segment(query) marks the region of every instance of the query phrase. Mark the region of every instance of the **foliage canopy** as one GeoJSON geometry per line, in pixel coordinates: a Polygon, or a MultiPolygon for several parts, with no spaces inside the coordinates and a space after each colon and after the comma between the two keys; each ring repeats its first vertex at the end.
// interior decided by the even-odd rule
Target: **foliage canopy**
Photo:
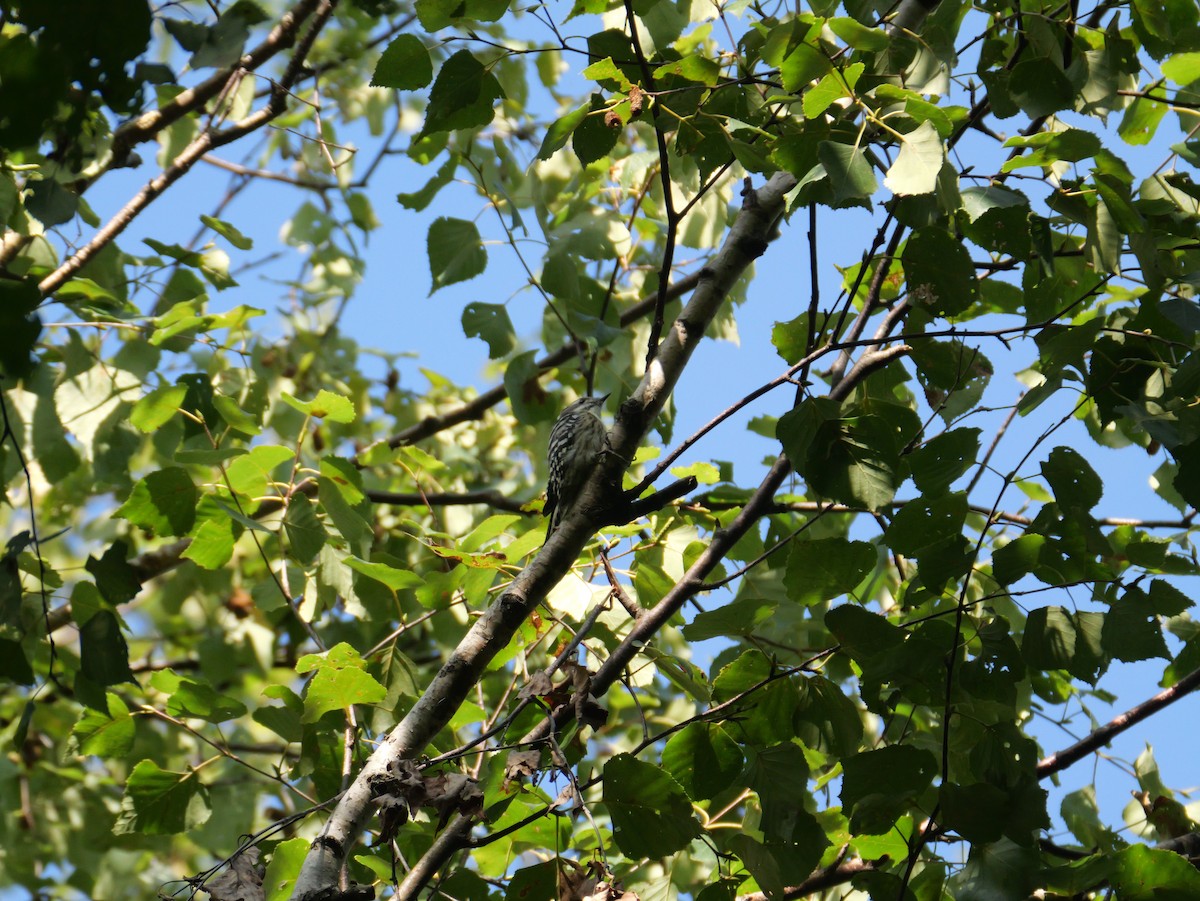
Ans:
{"type": "Polygon", "coordinates": [[[1200,492],[1200,184],[1200,12],[1193,0],[949,0],[758,2],[592,0],[524,6],[491,0],[6,1],[0,5],[0,460],[9,525],[0,570],[1,883],[44,896],[116,899],[206,891],[220,899],[394,897],[773,899],[855,891],[880,899],[1200,896],[1195,824],[1147,752],[1128,766],[1125,823],[1103,816],[1087,761],[1121,731],[1158,717],[1200,683],[1200,634],[1190,613],[1198,567],[1192,536],[1200,492]],[[546,439],[558,409],[585,392],[609,393],[614,426],[581,502],[547,544],[539,512],[546,439]],[[715,339],[736,337],[735,311],[771,303],[780,376],[695,400],[700,432],[679,436],[673,399],[715,339]],[[388,253],[429,271],[430,299],[404,298],[398,333],[355,338],[347,310],[401,303],[359,289],[388,253]],[[429,321],[449,318],[491,363],[484,392],[437,372],[457,350],[427,339],[429,321]],[[1154,667],[1161,695],[1115,698],[1103,677],[1130,662],[1154,667]],[[1094,462],[1102,450],[1156,463],[1150,485],[1130,488],[1094,462]],[[748,428],[771,453],[761,471],[739,459],[736,412],[765,396],[748,428]],[[379,210],[395,203],[428,226],[425,246],[382,233],[379,210]],[[1108,515],[1113,489],[1172,510],[1165,518],[1108,515]],[[761,256],[790,258],[788,284],[763,291],[752,267],[761,256]],[[1084,725],[1074,738],[1049,747],[1037,719],[1084,725]],[[223,197],[187,187],[217,170],[230,178],[223,197]],[[1089,711],[1106,699],[1130,711],[1102,726],[1089,711]],[[167,205],[166,227],[138,240],[138,225],[167,205]]]}

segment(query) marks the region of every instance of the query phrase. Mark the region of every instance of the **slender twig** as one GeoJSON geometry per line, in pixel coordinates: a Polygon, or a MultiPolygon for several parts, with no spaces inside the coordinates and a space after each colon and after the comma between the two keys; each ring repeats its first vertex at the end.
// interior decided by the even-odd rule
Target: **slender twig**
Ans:
{"type": "Polygon", "coordinates": [[[657,87],[650,65],[643,50],[632,0],[625,0],[625,9],[631,42],[647,91],[651,98],[651,111],[657,148],[666,222],[655,310],[647,343],[645,366],[648,371],[658,352],[658,346],[664,326],[664,312],[673,264],[677,230],[680,218],[675,208],[669,156],[665,134],[666,128],[660,121],[662,113],[657,87]]]}
{"type": "Polygon", "coordinates": [[[527,510],[521,501],[513,499],[494,489],[487,489],[460,493],[448,492],[396,492],[369,490],[364,493],[373,503],[397,506],[446,506],[485,505],[493,508],[526,515],[531,515],[534,511],[527,510]]]}

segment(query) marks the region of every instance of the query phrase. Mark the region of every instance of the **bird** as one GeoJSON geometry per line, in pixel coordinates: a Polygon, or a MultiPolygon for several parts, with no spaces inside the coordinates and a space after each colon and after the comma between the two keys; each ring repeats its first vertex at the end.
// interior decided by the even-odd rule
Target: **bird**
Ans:
{"type": "Polygon", "coordinates": [[[546,502],[542,512],[550,518],[547,534],[552,534],[562,520],[577,502],[578,497],[606,443],[606,428],[599,414],[609,394],[599,397],[583,396],[566,407],[557,418],[551,430],[547,455],[549,472],[546,502]]]}

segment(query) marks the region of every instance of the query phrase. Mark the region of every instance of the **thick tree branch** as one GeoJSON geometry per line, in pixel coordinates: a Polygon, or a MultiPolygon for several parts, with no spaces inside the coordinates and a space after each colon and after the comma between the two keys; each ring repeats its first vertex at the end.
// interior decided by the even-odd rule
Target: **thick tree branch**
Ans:
{"type": "MultiPolygon", "coordinates": [[[[592,677],[591,692],[600,698],[617,682],[636,656],[669,620],[693,597],[705,589],[705,579],[732,548],[769,510],[773,498],[791,471],[791,463],[781,454],[762,482],[729,526],[715,533],[709,545],[692,566],[654,608],[640,611],[632,630],[592,677]]],[[[472,825],[469,819],[460,816],[451,822],[418,864],[425,880],[437,871],[454,852],[466,845],[472,825]]],[[[863,358],[829,394],[834,400],[844,400],[865,377],[910,349],[906,347],[898,347],[863,358]]],[[[520,740],[521,744],[535,743],[548,737],[552,729],[559,730],[572,718],[574,711],[567,704],[554,715],[542,721],[520,740]]],[[[404,879],[395,895],[397,899],[412,899],[425,883],[416,877],[404,879]]]]}
{"type": "Polygon", "coordinates": [[[622,406],[608,440],[612,453],[603,455],[576,508],[555,531],[532,562],[513,581],[472,626],[419,699],[375,751],[334,810],[318,838],[313,843],[298,876],[293,898],[310,899],[337,885],[338,874],[372,812],[372,781],[386,774],[392,762],[417,756],[448,722],[481,677],[489,661],[508,644],[527,617],[570,569],[597,524],[593,512],[605,509],[604,497],[654,422],[705,331],[738,278],[765,249],[783,210],[784,196],[796,183],[790,174],[776,174],[760,191],[745,190],[745,202],[723,247],[701,272],[695,292],[664,338],[659,351],[638,388],[622,406]]]}

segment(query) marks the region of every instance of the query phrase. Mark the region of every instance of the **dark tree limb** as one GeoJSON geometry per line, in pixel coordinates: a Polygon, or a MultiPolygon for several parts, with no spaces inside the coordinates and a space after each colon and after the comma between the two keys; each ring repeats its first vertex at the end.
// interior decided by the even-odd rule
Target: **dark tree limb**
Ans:
{"type": "Polygon", "coordinates": [[[1182,678],[1179,682],[1117,716],[1074,744],[1050,755],[1038,762],[1036,769],[1039,780],[1067,768],[1107,744],[1118,735],[1186,696],[1200,686],[1200,668],[1182,678]]]}

